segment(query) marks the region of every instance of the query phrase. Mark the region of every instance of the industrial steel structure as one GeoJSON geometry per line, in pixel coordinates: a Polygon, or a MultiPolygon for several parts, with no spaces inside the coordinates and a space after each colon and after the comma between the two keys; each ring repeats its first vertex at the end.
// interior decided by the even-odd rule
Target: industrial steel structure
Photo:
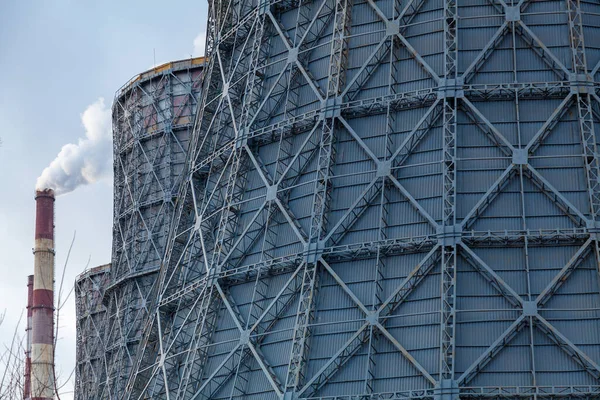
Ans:
{"type": "Polygon", "coordinates": [[[76,329],[77,336],[76,349],[75,394],[75,400],[95,399],[98,388],[102,382],[106,366],[106,358],[105,354],[106,344],[104,336],[107,321],[106,314],[106,308],[103,302],[104,291],[109,284],[110,274],[110,264],[106,264],[85,271],[76,278],[75,285],[76,320],[77,324],[76,329]]]}
{"type": "Polygon", "coordinates": [[[599,128],[600,4],[595,0],[256,0],[248,1],[210,0],[204,94],[153,304],[124,397],[130,399],[329,399],[590,398],[600,398],[600,295],[599,291],[600,165],[596,132],[599,128]]]}
{"type": "Polygon", "coordinates": [[[204,61],[201,57],[163,64],[135,77],[116,93],[113,105],[114,175],[114,200],[113,251],[109,282],[103,298],[107,308],[107,319],[104,335],[106,366],[101,382],[91,398],[120,398],[124,391],[144,325],[147,320],[157,275],[163,257],[173,211],[182,177],[183,167],[196,114],[204,61]]]}

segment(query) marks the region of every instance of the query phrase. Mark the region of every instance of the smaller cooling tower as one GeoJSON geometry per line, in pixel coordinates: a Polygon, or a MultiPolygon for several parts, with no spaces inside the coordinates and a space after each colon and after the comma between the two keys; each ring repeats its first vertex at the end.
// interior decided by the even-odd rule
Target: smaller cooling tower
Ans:
{"type": "Polygon", "coordinates": [[[91,399],[95,397],[96,389],[99,382],[99,373],[104,370],[106,365],[105,352],[106,345],[103,335],[106,323],[106,307],[102,302],[104,291],[108,284],[110,276],[110,264],[106,264],[85,271],[76,278],[75,285],[75,292],[77,327],[76,358],[77,356],[75,387],[75,399],[91,399]]]}
{"type": "Polygon", "coordinates": [[[104,299],[109,314],[104,335],[107,362],[104,381],[95,398],[121,398],[147,318],[158,271],[163,257],[191,134],[200,97],[204,58],[193,58],[163,64],[137,76],[122,87],[116,94],[112,109],[114,152],[114,212],[112,265],[110,271],[110,280],[104,299]]]}

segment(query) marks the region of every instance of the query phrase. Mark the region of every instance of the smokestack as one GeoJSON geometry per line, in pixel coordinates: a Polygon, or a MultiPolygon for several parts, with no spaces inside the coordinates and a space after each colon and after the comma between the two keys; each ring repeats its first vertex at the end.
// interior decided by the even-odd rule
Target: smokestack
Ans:
{"type": "Polygon", "coordinates": [[[32,321],[32,313],[33,291],[33,284],[34,276],[29,274],[28,279],[27,289],[28,287],[27,310],[26,337],[25,366],[25,371],[23,395],[24,400],[31,400],[31,349],[32,341],[31,343],[32,335],[31,337],[32,321]]]}
{"type": "Polygon", "coordinates": [[[53,363],[54,357],[53,319],[54,309],[53,293],[54,285],[54,192],[50,189],[36,190],[36,213],[35,236],[33,293],[32,306],[31,373],[31,390],[30,394],[32,400],[52,400],[54,396],[54,367],[53,363]]]}

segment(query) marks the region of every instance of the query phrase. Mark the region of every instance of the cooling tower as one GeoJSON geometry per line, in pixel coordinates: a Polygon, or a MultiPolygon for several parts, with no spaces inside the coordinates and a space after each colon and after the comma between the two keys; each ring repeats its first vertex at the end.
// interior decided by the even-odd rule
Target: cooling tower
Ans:
{"type": "Polygon", "coordinates": [[[107,322],[105,305],[103,303],[104,292],[109,283],[110,273],[110,263],[89,269],[77,276],[75,283],[75,299],[77,324],[76,329],[77,334],[76,349],[75,390],[75,399],[79,400],[96,399],[98,389],[102,383],[102,378],[106,368],[106,344],[104,336],[107,322]]]}
{"type": "Polygon", "coordinates": [[[399,1],[385,0],[239,1],[211,0],[210,5],[204,99],[192,141],[183,186],[152,308],[125,397],[131,399],[227,399],[266,400],[483,399],[599,398],[600,394],[599,246],[600,170],[596,132],[599,128],[600,4],[592,1],[418,0],[399,1]]]}
{"type": "Polygon", "coordinates": [[[104,299],[107,309],[107,321],[103,339],[106,346],[106,370],[94,398],[121,398],[136,354],[143,327],[147,320],[157,275],[166,246],[167,237],[182,177],[182,172],[196,113],[204,63],[204,58],[194,58],[160,65],[135,77],[116,93],[113,105],[114,179],[114,215],[112,257],[109,282],[105,290],[104,299]]]}

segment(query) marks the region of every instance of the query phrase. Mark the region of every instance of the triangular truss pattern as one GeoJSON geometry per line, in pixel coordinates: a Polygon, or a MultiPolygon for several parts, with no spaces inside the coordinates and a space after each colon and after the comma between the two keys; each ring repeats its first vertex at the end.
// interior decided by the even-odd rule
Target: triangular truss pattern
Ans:
{"type": "Polygon", "coordinates": [[[600,343],[567,326],[565,320],[596,329],[594,310],[599,303],[600,158],[594,128],[599,121],[598,66],[588,65],[587,56],[596,50],[584,45],[585,14],[600,12],[600,6],[569,0],[532,5],[534,1],[474,0],[467,5],[455,0],[343,0],[231,2],[209,1],[208,61],[202,99],[159,275],[124,397],[130,399],[345,399],[412,399],[597,397],[600,392],[600,343]],[[572,287],[585,276],[590,293],[577,293],[572,287]],[[553,13],[561,15],[542,26],[540,20],[553,13]],[[570,360],[555,367],[547,363],[552,358],[570,360]]]}
{"type": "Polygon", "coordinates": [[[108,398],[121,398],[132,367],[157,288],[158,273],[164,255],[179,188],[184,178],[183,172],[198,105],[200,100],[204,59],[196,58],[165,64],[138,75],[117,92],[113,106],[114,164],[115,185],[112,264],[102,288],[102,295],[96,301],[98,307],[105,307],[104,320],[96,328],[102,344],[96,349],[103,353],[102,363],[98,362],[84,374],[80,374],[82,386],[77,395],[77,399],[108,398]],[[88,381],[93,377],[94,383],[88,381]]]}
{"type": "Polygon", "coordinates": [[[76,280],[74,294],[76,303],[77,329],[77,361],[75,373],[75,390],[81,399],[93,398],[97,389],[102,383],[102,374],[106,367],[105,349],[107,344],[104,340],[104,333],[107,321],[106,308],[102,302],[105,288],[109,285],[110,271],[110,264],[90,269],[79,275],[76,280]]]}

